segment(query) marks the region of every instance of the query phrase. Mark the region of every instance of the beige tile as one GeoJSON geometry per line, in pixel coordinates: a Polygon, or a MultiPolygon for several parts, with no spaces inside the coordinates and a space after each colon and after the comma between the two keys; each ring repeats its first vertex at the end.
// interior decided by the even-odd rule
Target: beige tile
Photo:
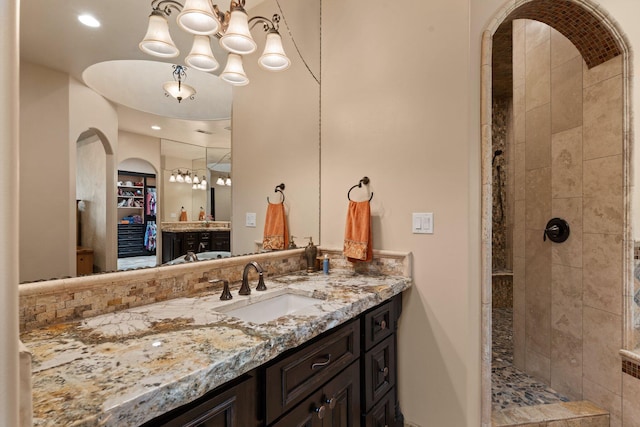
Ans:
{"type": "Polygon", "coordinates": [[[513,137],[516,144],[520,144],[525,142],[525,123],[526,115],[525,92],[525,87],[523,83],[522,85],[516,86],[514,84],[513,93],[513,137]]]}
{"type": "Polygon", "coordinates": [[[545,356],[540,354],[528,348],[526,356],[526,373],[543,382],[548,383],[550,382],[551,376],[550,360],[549,356],[545,356]]]}
{"type": "Polygon", "coordinates": [[[584,87],[588,87],[601,82],[615,76],[622,74],[623,66],[623,56],[620,55],[612,59],[589,70],[585,62],[583,68],[583,73],[584,87]]]}
{"type": "Polygon", "coordinates": [[[583,225],[585,232],[596,233],[621,234],[623,230],[624,211],[623,206],[623,198],[619,196],[604,195],[596,197],[583,197],[583,225]]]}
{"type": "Polygon", "coordinates": [[[526,40],[525,45],[526,52],[529,52],[543,43],[548,44],[550,43],[551,31],[551,27],[539,21],[529,20],[525,20],[525,36],[526,40]]]}
{"type": "Polygon", "coordinates": [[[611,78],[584,89],[583,106],[583,159],[587,159],[622,154],[623,119],[622,76],[611,78]]]}
{"type": "MultiPolygon", "coordinates": [[[[608,411],[610,415],[610,427],[622,427],[622,400],[621,396],[610,391],[586,378],[583,378],[583,389],[584,399],[594,403],[603,409],[608,411]]],[[[587,369],[585,365],[585,373],[587,369]]],[[[620,369],[619,364],[617,369],[620,369]]]]}
{"type": "Polygon", "coordinates": [[[585,381],[589,380],[613,394],[618,395],[618,404],[620,404],[621,386],[621,363],[618,353],[622,346],[622,317],[600,310],[585,306],[583,321],[583,357],[584,361],[583,366],[584,373],[583,384],[584,398],[606,408],[610,408],[602,402],[591,399],[586,393],[588,388],[585,381]]]}
{"type": "Polygon", "coordinates": [[[514,366],[519,369],[525,370],[525,355],[526,350],[525,343],[526,331],[525,327],[526,307],[525,280],[525,259],[522,257],[514,257],[513,272],[514,272],[513,281],[513,330],[514,366]]]}
{"type": "Polygon", "coordinates": [[[562,420],[550,421],[547,423],[547,427],[582,427],[581,420],[579,419],[569,419],[565,420],[562,420]]]}
{"type": "Polygon", "coordinates": [[[582,223],[583,219],[583,206],[582,198],[571,198],[565,199],[552,199],[552,217],[558,217],[567,221],[570,228],[570,234],[568,239],[564,242],[560,244],[552,244],[552,263],[557,264],[575,267],[582,267],[583,245],[583,227],[582,223]]]}
{"type": "Polygon", "coordinates": [[[555,68],[560,65],[565,63],[573,58],[580,57],[580,61],[583,62],[580,54],[576,47],[563,35],[555,29],[551,28],[551,67],[555,68]]]}
{"type": "Polygon", "coordinates": [[[526,69],[525,94],[526,110],[529,111],[542,105],[550,103],[551,87],[550,48],[549,41],[540,44],[530,50],[527,54],[525,67],[526,69]]]}
{"type": "Polygon", "coordinates": [[[549,242],[543,242],[541,234],[538,230],[527,230],[526,253],[527,252],[525,273],[526,281],[526,316],[525,323],[527,352],[534,351],[543,356],[549,357],[550,353],[551,329],[551,252],[549,242]]]}
{"type": "Polygon", "coordinates": [[[640,426],[640,380],[627,374],[622,374],[623,380],[623,388],[622,411],[623,425],[626,427],[636,427],[640,426]]]}
{"type": "Polygon", "coordinates": [[[525,204],[525,200],[517,200],[514,204],[514,215],[513,238],[513,257],[525,257],[525,233],[526,227],[525,204]]]}
{"type": "Polygon", "coordinates": [[[555,68],[551,72],[551,132],[555,133],[581,126],[583,117],[582,108],[583,87],[582,86],[582,61],[581,57],[576,57],[555,68]]]}
{"type": "Polygon", "coordinates": [[[514,200],[525,200],[526,178],[525,153],[526,147],[524,143],[520,144],[515,144],[514,151],[514,200]]]}
{"type": "Polygon", "coordinates": [[[582,340],[575,337],[575,333],[565,333],[552,328],[551,357],[550,363],[551,375],[550,384],[553,389],[566,396],[572,399],[582,399],[582,377],[583,373],[582,366],[582,340]]]}
{"type": "Polygon", "coordinates": [[[538,236],[541,243],[543,235],[542,231],[544,230],[551,214],[551,167],[532,170],[526,172],[525,218],[527,230],[535,229],[540,231],[538,236]]]}
{"type": "Polygon", "coordinates": [[[538,169],[551,166],[551,137],[550,124],[551,120],[550,105],[548,103],[526,112],[526,132],[525,155],[525,162],[526,170],[538,169]]]}
{"type": "Polygon", "coordinates": [[[623,159],[621,154],[584,161],[583,172],[583,191],[584,197],[596,197],[609,195],[620,196],[623,194],[623,159]]]}
{"type": "Polygon", "coordinates": [[[553,173],[552,176],[552,193],[554,198],[567,197],[582,197],[583,173],[582,142],[582,127],[579,126],[572,129],[553,134],[551,140],[551,152],[553,173]]]}
{"type": "Polygon", "coordinates": [[[587,400],[582,400],[578,401],[562,402],[557,405],[561,405],[569,411],[571,415],[580,416],[586,416],[607,415],[609,412],[602,408],[587,400]]]}
{"type": "Polygon", "coordinates": [[[554,264],[552,266],[552,300],[551,327],[560,334],[572,337],[582,341],[582,312],[583,304],[582,300],[583,290],[583,285],[582,268],[578,268],[554,264]]]}
{"type": "Polygon", "coordinates": [[[581,427],[610,427],[610,422],[609,415],[599,415],[601,416],[596,416],[585,418],[581,420],[581,427]]]}
{"type": "Polygon", "coordinates": [[[597,234],[585,233],[583,237],[583,299],[585,305],[619,315],[622,315],[622,274],[623,248],[622,235],[597,234]]]}
{"type": "Polygon", "coordinates": [[[514,20],[512,43],[513,41],[512,75],[514,87],[521,86],[524,88],[525,78],[525,35],[524,26],[520,28],[516,26],[514,20]]]}

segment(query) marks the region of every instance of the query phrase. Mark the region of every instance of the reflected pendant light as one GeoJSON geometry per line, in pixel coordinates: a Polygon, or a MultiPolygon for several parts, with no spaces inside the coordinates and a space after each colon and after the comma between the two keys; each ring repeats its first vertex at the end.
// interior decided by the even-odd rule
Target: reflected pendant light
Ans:
{"type": "Polygon", "coordinates": [[[226,184],[225,183],[225,182],[223,178],[222,177],[218,177],[217,182],[216,180],[216,184],[221,186],[226,184]]]}
{"type": "Polygon", "coordinates": [[[149,18],[149,22],[147,32],[142,41],[140,42],[139,47],[143,52],[154,56],[166,58],[175,57],[179,55],[179,51],[172,39],[169,32],[168,22],[163,12],[157,10],[153,10],[149,18]]]}
{"type": "Polygon", "coordinates": [[[181,81],[186,78],[186,68],[179,65],[173,65],[174,70],[172,74],[173,74],[174,81],[164,82],[163,88],[167,94],[177,99],[179,103],[184,99],[193,99],[196,93],[195,88],[181,81]]]}
{"type": "Polygon", "coordinates": [[[281,37],[277,30],[272,29],[267,33],[265,47],[263,53],[258,62],[261,68],[270,71],[280,71],[288,69],[290,66],[291,62],[284,52],[284,50],[281,37]]]}
{"type": "Polygon", "coordinates": [[[209,0],[186,0],[183,9],[177,17],[177,22],[180,27],[191,34],[202,35],[209,35],[218,32],[220,25],[219,21],[214,13],[209,0]]]}

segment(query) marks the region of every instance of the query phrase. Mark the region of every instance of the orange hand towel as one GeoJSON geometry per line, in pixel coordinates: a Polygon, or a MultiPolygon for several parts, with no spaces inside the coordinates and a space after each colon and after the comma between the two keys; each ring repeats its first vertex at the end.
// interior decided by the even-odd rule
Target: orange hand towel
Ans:
{"type": "Polygon", "coordinates": [[[348,209],[345,231],[344,246],[343,252],[347,259],[352,262],[361,261],[371,261],[373,257],[372,244],[371,215],[370,217],[370,202],[367,200],[360,202],[350,201],[348,209]]]}
{"type": "Polygon", "coordinates": [[[266,215],[265,222],[263,245],[263,250],[277,250],[286,249],[289,237],[288,233],[286,217],[284,203],[269,203],[266,215]]]}

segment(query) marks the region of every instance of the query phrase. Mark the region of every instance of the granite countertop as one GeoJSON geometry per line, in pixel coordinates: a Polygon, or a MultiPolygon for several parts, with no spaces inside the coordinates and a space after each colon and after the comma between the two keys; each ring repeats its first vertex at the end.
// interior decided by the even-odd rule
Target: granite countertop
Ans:
{"type": "Polygon", "coordinates": [[[23,333],[21,339],[33,355],[33,402],[35,426],[136,426],[195,399],[224,383],[267,362],[287,350],[295,347],[375,306],[410,287],[411,279],[407,277],[358,275],[351,272],[335,270],[328,275],[304,272],[278,277],[266,277],[267,292],[256,292],[253,282],[251,296],[238,296],[238,286],[232,286],[233,300],[220,302],[218,293],[189,298],[180,298],[90,318],[83,321],[61,324],[23,333]],[[304,315],[293,314],[262,324],[249,323],[220,313],[221,308],[267,298],[286,292],[318,298],[318,303],[304,309],[304,315]]]}
{"type": "Polygon", "coordinates": [[[231,227],[230,222],[218,221],[199,221],[167,222],[163,221],[160,225],[161,231],[178,232],[205,231],[230,231],[231,227]]]}

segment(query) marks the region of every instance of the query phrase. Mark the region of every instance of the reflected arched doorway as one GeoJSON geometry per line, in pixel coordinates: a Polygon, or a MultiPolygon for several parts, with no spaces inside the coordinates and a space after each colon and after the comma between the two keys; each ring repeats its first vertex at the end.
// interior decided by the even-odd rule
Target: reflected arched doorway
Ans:
{"type": "MultiPolygon", "coordinates": [[[[632,288],[632,248],[629,198],[631,159],[630,153],[629,86],[629,47],[617,24],[598,6],[587,0],[529,0],[514,2],[496,14],[497,20],[483,34],[483,82],[493,82],[482,87],[483,165],[483,182],[492,184],[483,187],[482,228],[493,232],[483,237],[483,355],[492,355],[491,321],[495,300],[495,273],[512,273],[513,285],[510,307],[513,311],[513,364],[538,379],[559,389],[570,398],[591,400],[615,414],[615,396],[594,393],[594,389],[611,390],[619,386],[620,364],[618,350],[630,345],[621,331],[633,307],[629,301],[623,301],[627,289],[632,288]],[[554,246],[541,238],[547,221],[553,216],[570,217],[576,232],[566,244],[554,246]],[[620,274],[601,275],[604,265],[620,274]],[[495,256],[495,245],[504,251],[500,256],[495,256]]],[[[487,356],[483,361],[482,416],[483,427],[491,425],[492,400],[491,396],[492,360],[487,356]]]]}
{"type": "Polygon", "coordinates": [[[102,132],[93,127],[80,134],[76,141],[76,235],[77,257],[76,271],[78,275],[85,275],[99,272],[112,271],[115,267],[114,258],[110,255],[113,250],[112,240],[108,238],[109,234],[108,217],[109,210],[108,206],[111,172],[109,166],[113,153],[110,143],[102,132]]]}
{"type": "Polygon", "coordinates": [[[155,266],[159,264],[161,251],[157,216],[159,212],[159,193],[157,189],[157,172],[153,165],[146,160],[138,158],[129,158],[121,161],[118,166],[117,181],[117,238],[118,270],[125,270],[155,266]]]}

